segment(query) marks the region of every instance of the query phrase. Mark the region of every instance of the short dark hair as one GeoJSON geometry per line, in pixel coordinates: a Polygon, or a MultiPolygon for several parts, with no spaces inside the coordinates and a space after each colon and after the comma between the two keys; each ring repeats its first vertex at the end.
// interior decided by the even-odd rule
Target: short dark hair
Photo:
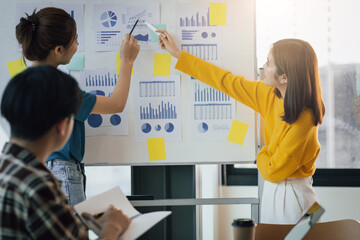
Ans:
{"type": "Polygon", "coordinates": [[[76,22],[67,12],[58,8],[48,7],[36,12],[36,8],[31,15],[26,14],[26,18],[22,17],[16,27],[16,37],[22,48],[23,56],[31,61],[38,60],[45,60],[49,54],[49,52],[57,46],[62,46],[65,48],[69,47],[72,42],[76,40],[76,22]]]}
{"type": "Polygon", "coordinates": [[[1,115],[6,118],[10,124],[11,132],[12,137],[29,140],[36,140],[40,138],[50,130],[56,123],[65,118],[70,117],[78,112],[80,108],[82,100],[82,95],[77,82],[74,78],[69,75],[62,72],[51,66],[45,65],[31,67],[12,78],[7,85],[4,91],[1,102],[1,115]]]}

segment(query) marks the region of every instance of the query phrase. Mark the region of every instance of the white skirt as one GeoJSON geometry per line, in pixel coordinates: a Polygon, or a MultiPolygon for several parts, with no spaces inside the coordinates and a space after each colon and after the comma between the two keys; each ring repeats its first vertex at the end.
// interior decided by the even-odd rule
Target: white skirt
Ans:
{"type": "Polygon", "coordinates": [[[272,183],[265,180],[261,202],[261,208],[260,215],[261,223],[282,224],[296,224],[305,212],[310,208],[313,203],[318,201],[312,185],[312,177],[307,177],[305,178],[288,178],[280,182],[272,183]]]}

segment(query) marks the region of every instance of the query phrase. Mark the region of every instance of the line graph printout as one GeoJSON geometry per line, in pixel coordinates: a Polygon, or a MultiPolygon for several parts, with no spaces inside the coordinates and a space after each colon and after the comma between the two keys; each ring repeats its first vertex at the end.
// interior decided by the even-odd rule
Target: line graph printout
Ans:
{"type": "MultiPolygon", "coordinates": [[[[31,15],[35,9],[38,11],[46,7],[54,7],[62,9],[69,13],[71,17],[75,20],[76,24],[77,31],[78,37],[78,51],[84,51],[84,4],[82,3],[25,3],[21,2],[23,3],[16,3],[16,16],[15,20],[16,22],[16,26],[19,22],[21,17],[26,17],[25,13],[31,15]]],[[[21,51],[20,47],[18,50],[21,51]]]]}
{"type": "Polygon", "coordinates": [[[222,39],[222,26],[213,26],[209,24],[210,5],[205,3],[203,4],[177,4],[176,19],[177,23],[176,26],[177,32],[180,37],[181,42],[180,46],[182,50],[212,63],[217,64],[221,63],[222,39]]]}
{"type": "Polygon", "coordinates": [[[220,91],[213,88],[195,79],[190,80],[189,93],[191,93],[191,98],[189,111],[191,111],[190,115],[190,129],[192,138],[196,140],[213,140],[226,141],[231,125],[235,115],[235,100],[220,91]]]}
{"type": "Polygon", "coordinates": [[[159,3],[141,3],[113,4],[102,4],[93,4],[94,38],[95,51],[118,51],[125,34],[130,32],[137,19],[140,18],[132,34],[138,42],[142,50],[154,50],[157,45],[156,43],[152,42],[150,32],[144,23],[145,20],[153,24],[159,24],[160,22],[159,3]]]}
{"type": "MultiPolygon", "coordinates": [[[[86,136],[105,135],[128,135],[128,123],[127,106],[125,106],[124,112],[113,114],[91,114],[85,122],[85,130],[86,136]]],[[[85,70],[83,77],[79,84],[82,89],[83,90],[94,95],[111,97],[114,88],[117,82],[117,76],[115,70],[107,70],[85,70]]]]}
{"type": "Polygon", "coordinates": [[[180,75],[170,75],[170,77],[136,75],[133,80],[134,86],[135,108],[134,128],[135,142],[145,142],[149,138],[164,137],[166,141],[181,141],[181,118],[180,79],[180,75]]]}

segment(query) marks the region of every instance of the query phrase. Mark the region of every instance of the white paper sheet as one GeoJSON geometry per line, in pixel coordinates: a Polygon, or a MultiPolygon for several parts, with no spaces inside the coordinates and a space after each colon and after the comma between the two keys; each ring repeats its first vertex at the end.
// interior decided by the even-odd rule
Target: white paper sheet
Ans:
{"type": "Polygon", "coordinates": [[[191,3],[192,4],[177,4],[176,9],[176,30],[181,42],[180,46],[181,50],[185,51],[202,59],[218,65],[222,62],[222,26],[214,26],[209,24],[209,14],[210,8],[209,3],[199,3],[195,4],[191,3]]]}
{"type": "Polygon", "coordinates": [[[235,100],[227,95],[196,79],[191,79],[190,82],[189,91],[191,98],[189,110],[190,124],[190,134],[193,139],[203,141],[213,140],[226,141],[233,120],[235,116],[235,100]]]}
{"type": "Polygon", "coordinates": [[[134,84],[135,110],[134,128],[135,142],[145,142],[149,138],[164,137],[166,141],[181,141],[181,109],[180,86],[180,75],[170,75],[170,77],[137,75],[132,80],[134,84]]]}
{"type": "Polygon", "coordinates": [[[118,51],[120,47],[124,35],[130,31],[138,18],[142,19],[140,20],[131,34],[137,39],[140,46],[140,50],[151,50],[157,48],[157,43],[152,43],[150,35],[150,31],[143,22],[143,19],[153,24],[160,24],[160,18],[159,3],[148,3],[142,2],[144,3],[111,4],[93,4],[94,45],[95,51],[118,51]]]}
{"type": "MultiPolygon", "coordinates": [[[[122,113],[108,114],[91,114],[85,122],[85,130],[86,136],[105,135],[128,135],[128,122],[127,105],[122,113]]],[[[85,91],[91,93],[95,95],[100,95],[110,97],[116,84],[118,77],[115,70],[105,69],[103,70],[85,70],[83,77],[79,82],[80,87],[85,91]]]]}
{"type": "MultiPolygon", "coordinates": [[[[21,2],[23,3],[16,3],[16,16],[15,21],[16,26],[20,21],[21,16],[22,17],[26,17],[25,13],[31,15],[35,8],[38,11],[46,7],[53,7],[60,8],[64,10],[70,14],[73,17],[76,22],[77,31],[78,37],[78,51],[84,51],[84,4],[82,3],[25,3],[21,2]]],[[[20,47],[18,50],[21,51],[20,47]]]]}
{"type": "Polygon", "coordinates": [[[106,210],[111,203],[115,207],[121,209],[123,213],[132,219],[131,223],[125,232],[121,235],[119,239],[124,240],[128,240],[135,239],[139,237],[148,230],[160,221],[172,213],[169,211],[165,211],[153,212],[144,214],[140,214],[131,204],[119,187],[115,187],[103,193],[93,197],[78,204],[74,206],[75,210],[81,215],[81,213],[86,212],[92,214],[98,213],[106,210]]]}

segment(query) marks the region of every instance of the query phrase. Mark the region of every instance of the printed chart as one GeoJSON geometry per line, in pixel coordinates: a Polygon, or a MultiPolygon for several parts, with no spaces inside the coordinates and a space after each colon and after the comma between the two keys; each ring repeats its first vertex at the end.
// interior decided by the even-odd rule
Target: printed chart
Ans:
{"type": "Polygon", "coordinates": [[[180,90],[180,75],[170,75],[170,77],[154,76],[145,76],[137,75],[133,78],[135,97],[135,109],[134,132],[136,142],[145,142],[147,138],[164,137],[166,141],[181,141],[181,135],[180,90]]]}
{"type": "MultiPolygon", "coordinates": [[[[85,129],[86,136],[103,135],[128,135],[128,122],[127,109],[126,106],[122,113],[110,114],[91,114],[85,122],[85,129]]],[[[80,84],[83,90],[92,94],[100,96],[104,96],[111,97],[114,88],[117,82],[116,70],[106,70],[85,70],[83,79],[80,84]]]]}
{"type": "MultiPolygon", "coordinates": [[[[84,4],[82,3],[27,3],[17,3],[16,6],[16,22],[15,24],[17,25],[20,18],[22,17],[26,17],[25,13],[31,15],[35,8],[38,11],[43,8],[48,7],[54,7],[63,9],[70,14],[71,17],[76,21],[76,25],[78,37],[78,51],[84,51],[84,4]]],[[[18,50],[21,51],[20,47],[18,50]]]]}
{"type": "Polygon", "coordinates": [[[190,91],[192,98],[190,109],[191,113],[189,114],[190,118],[191,134],[193,139],[200,140],[226,140],[235,114],[235,101],[227,95],[193,78],[190,82],[190,91]]]}
{"type": "Polygon", "coordinates": [[[176,18],[178,22],[177,27],[177,31],[181,38],[181,50],[185,51],[200,58],[213,63],[217,64],[221,63],[221,57],[222,29],[220,26],[213,26],[209,24],[209,4],[177,4],[177,16],[176,18]]]}
{"type": "Polygon", "coordinates": [[[144,23],[145,20],[153,24],[157,24],[160,23],[159,7],[159,3],[129,3],[127,4],[93,4],[94,35],[94,45],[96,51],[118,51],[125,34],[130,32],[137,19],[140,19],[137,24],[132,34],[138,42],[142,50],[153,50],[157,45],[151,41],[150,31],[144,23]]]}

